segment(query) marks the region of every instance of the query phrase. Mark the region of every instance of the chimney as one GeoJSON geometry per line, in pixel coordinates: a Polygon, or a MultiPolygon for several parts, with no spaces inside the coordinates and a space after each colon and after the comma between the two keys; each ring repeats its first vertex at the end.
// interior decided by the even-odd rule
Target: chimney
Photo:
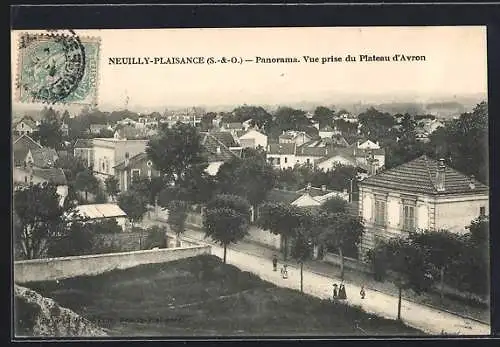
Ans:
{"type": "Polygon", "coordinates": [[[446,168],[444,163],[444,159],[439,159],[436,175],[436,188],[438,192],[441,192],[445,190],[445,170],[446,168]]]}
{"type": "Polygon", "coordinates": [[[129,154],[127,151],[125,154],[125,167],[128,167],[129,163],[129,154]]]}
{"type": "Polygon", "coordinates": [[[474,175],[471,175],[470,178],[469,186],[471,190],[474,190],[475,188],[475,179],[474,175]]]}
{"type": "Polygon", "coordinates": [[[321,189],[324,193],[326,190],[326,185],[322,185],[321,188],[321,189]]]}
{"type": "Polygon", "coordinates": [[[216,151],[217,154],[220,154],[221,152],[221,147],[219,146],[217,146],[216,151]]]}

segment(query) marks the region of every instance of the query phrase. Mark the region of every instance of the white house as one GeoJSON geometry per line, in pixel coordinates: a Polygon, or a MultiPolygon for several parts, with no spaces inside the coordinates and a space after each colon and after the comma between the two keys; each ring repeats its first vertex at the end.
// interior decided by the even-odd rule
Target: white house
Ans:
{"type": "Polygon", "coordinates": [[[362,141],[358,140],[356,143],[358,149],[367,150],[380,149],[380,146],[378,141],[374,142],[370,140],[362,141]]]}
{"type": "Polygon", "coordinates": [[[467,176],[445,165],[443,160],[436,161],[424,155],[411,161],[389,170],[383,171],[366,179],[359,183],[359,211],[364,220],[366,229],[363,235],[360,250],[360,256],[363,260],[367,250],[371,249],[376,245],[377,241],[396,236],[405,235],[410,231],[419,230],[426,230],[434,231],[444,229],[458,233],[465,232],[465,228],[474,219],[481,215],[487,215],[489,207],[489,188],[472,177],[467,176]]]}
{"type": "Polygon", "coordinates": [[[319,136],[322,138],[332,138],[333,135],[337,133],[336,132],[331,126],[328,125],[320,129],[319,130],[319,136]]]}
{"type": "Polygon", "coordinates": [[[311,135],[310,137],[307,133],[300,131],[294,131],[290,130],[290,131],[283,132],[283,134],[279,136],[279,143],[282,144],[288,144],[293,143],[297,145],[297,146],[301,146],[303,144],[312,140],[311,135]]]}
{"type": "Polygon", "coordinates": [[[257,130],[251,129],[244,134],[238,138],[238,141],[243,148],[256,148],[258,147],[267,148],[268,141],[268,137],[257,130]]]}
{"type": "Polygon", "coordinates": [[[295,157],[296,149],[296,143],[284,143],[274,144],[276,143],[267,145],[266,160],[274,167],[280,169],[293,168],[296,164],[296,155],[295,157]]]}
{"type": "Polygon", "coordinates": [[[30,135],[34,133],[34,132],[38,130],[38,126],[36,122],[30,117],[29,116],[25,116],[20,120],[14,124],[14,134],[19,135],[30,135]]]}

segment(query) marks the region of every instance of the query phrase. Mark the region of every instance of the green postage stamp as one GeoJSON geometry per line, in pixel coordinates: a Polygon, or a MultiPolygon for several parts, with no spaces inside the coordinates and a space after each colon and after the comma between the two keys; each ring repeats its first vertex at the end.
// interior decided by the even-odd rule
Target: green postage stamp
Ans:
{"type": "Polygon", "coordinates": [[[79,37],[72,31],[62,32],[58,31],[44,34],[21,34],[19,41],[17,75],[17,101],[25,103],[68,104],[80,104],[95,105],[97,101],[98,73],[100,39],[95,37],[79,37]]]}

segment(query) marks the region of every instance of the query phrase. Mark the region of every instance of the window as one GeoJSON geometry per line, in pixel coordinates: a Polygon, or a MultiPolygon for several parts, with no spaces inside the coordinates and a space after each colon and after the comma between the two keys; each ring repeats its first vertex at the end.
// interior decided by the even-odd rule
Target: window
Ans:
{"type": "Polygon", "coordinates": [[[480,209],[480,216],[485,216],[486,214],[486,210],[485,206],[481,206],[480,209]]]}
{"type": "Polygon", "coordinates": [[[308,157],[306,161],[308,165],[309,163],[310,165],[310,159],[308,157]]]}
{"type": "Polygon", "coordinates": [[[382,200],[375,200],[375,224],[383,226],[385,226],[386,218],[386,202],[382,200]]]}
{"type": "Polygon", "coordinates": [[[140,169],[132,169],[131,172],[132,179],[135,180],[139,178],[140,174],[140,169]]]}
{"type": "Polygon", "coordinates": [[[403,208],[403,230],[408,231],[413,231],[415,228],[415,206],[408,205],[404,205],[403,208]]]}
{"type": "Polygon", "coordinates": [[[24,176],[24,180],[26,184],[28,181],[28,177],[26,176],[24,176]]]}
{"type": "Polygon", "coordinates": [[[287,163],[287,159],[289,158],[285,157],[284,159],[284,163],[287,163]]]}
{"type": "Polygon", "coordinates": [[[276,158],[276,161],[277,165],[280,165],[280,158],[276,158]]]}

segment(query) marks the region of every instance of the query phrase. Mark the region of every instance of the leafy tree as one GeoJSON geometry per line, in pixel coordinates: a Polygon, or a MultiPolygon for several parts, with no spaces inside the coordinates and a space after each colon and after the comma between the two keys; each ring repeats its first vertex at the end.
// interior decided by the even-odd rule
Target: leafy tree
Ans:
{"type": "Polygon", "coordinates": [[[110,176],[104,181],[107,194],[114,200],[119,193],[118,183],[119,185],[119,183],[117,179],[113,176],[110,176]]]}
{"type": "Polygon", "coordinates": [[[427,230],[423,231],[410,233],[409,237],[412,242],[420,246],[425,252],[428,262],[435,267],[436,271],[439,275],[440,281],[440,288],[441,300],[443,299],[444,295],[445,272],[457,264],[464,249],[464,245],[461,239],[458,235],[445,230],[435,231],[430,231],[427,230]]]}
{"type": "Polygon", "coordinates": [[[207,163],[203,155],[204,150],[201,142],[201,138],[195,127],[185,124],[179,122],[171,128],[163,127],[160,131],[159,135],[149,141],[146,149],[146,153],[153,163],[155,168],[167,179],[167,182],[172,182],[176,183],[185,178],[186,174],[196,168],[206,169],[207,163]]]}
{"type": "Polygon", "coordinates": [[[67,224],[66,228],[62,228],[63,231],[61,235],[57,235],[49,245],[47,251],[48,257],[54,257],[77,256],[91,254],[95,251],[94,247],[96,235],[94,231],[94,227],[93,223],[87,223],[80,221],[73,221],[67,224]]]}
{"type": "Polygon", "coordinates": [[[168,222],[171,228],[176,236],[176,240],[177,246],[180,246],[180,236],[185,232],[185,227],[188,211],[188,205],[185,201],[177,200],[173,200],[168,203],[168,222]]]}
{"type": "Polygon", "coordinates": [[[99,183],[96,177],[92,173],[89,169],[85,169],[76,175],[75,183],[74,185],[76,189],[85,192],[85,201],[88,202],[88,193],[97,193],[99,187],[99,183]]]}
{"type": "Polygon", "coordinates": [[[207,205],[203,224],[206,236],[211,238],[222,245],[224,249],[223,261],[226,263],[227,246],[232,243],[236,243],[245,237],[248,232],[250,217],[250,204],[244,199],[238,196],[225,194],[215,196],[207,205]]]}
{"type": "Polygon", "coordinates": [[[203,131],[207,131],[213,128],[213,121],[216,117],[218,115],[214,112],[207,112],[201,119],[201,130],[203,131]]]}
{"type": "Polygon", "coordinates": [[[315,110],[312,119],[319,123],[320,128],[321,128],[327,125],[332,125],[333,118],[334,114],[334,111],[327,107],[323,106],[317,106],[315,110]]]}
{"type": "Polygon", "coordinates": [[[145,243],[144,248],[147,249],[151,249],[156,247],[161,248],[166,248],[167,246],[166,233],[166,229],[162,227],[158,226],[152,226],[146,231],[148,232],[145,243]]]}
{"type": "Polygon", "coordinates": [[[247,199],[254,209],[266,198],[268,192],[274,187],[276,178],[274,170],[270,164],[266,163],[266,161],[259,157],[250,157],[243,160],[236,158],[222,165],[216,177],[218,183],[219,189],[222,193],[227,193],[241,196],[247,199]]]}
{"type": "Polygon", "coordinates": [[[260,206],[259,212],[258,225],[262,228],[282,237],[284,246],[283,251],[284,259],[287,259],[288,251],[287,253],[289,239],[293,237],[295,233],[295,229],[299,223],[301,213],[298,207],[282,203],[278,203],[266,202],[260,206]]]}
{"type": "Polygon", "coordinates": [[[301,226],[298,226],[295,230],[295,234],[292,240],[291,251],[291,255],[300,265],[300,289],[303,293],[303,265],[305,261],[311,258],[313,251],[313,244],[312,237],[308,229],[301,226]]]}
{"type": "Polygon", "coordinates": [[[361,217],[354,217],[344,212],[338,213],[321,213],[319,219],[323,227],[323,231],[320,236],[323,244],[325,244],[328,249],[333,251],[337,250],[341,261],[340,268],[340,276],[343,281],[344,277],[344,254],[346,249],[357,249],[358,244],[361,242],[361,238],[364,231],[364,226],[361,217]]]}
{"type": "Polygon", "coordinates": [[[113,138],[114,136],[114,131],[111,130],[106,128],[104,128],[100,130],[98,136],[96,137],[103,138],[113,138]]]}
{"type": "Polygon", "coordinates": [[[88,169],[85,164],[79,157],[67,156],[63,156],[58,159],[56,163],[56,167],[62,168],[69,185],[75,185],[77,174],[88,169]]]}
{"type": "Polygon", "coordinates": [[[62,144],[63,134],[61,128],[61,124],[62,124],[56,111],[51,108],[43,110],[43,117],[38,129],[37,135],[34,135],[35,139],[40,141],[40,145],[51,148],[58,149],[62,148],[62,144]]]}
{"type": "Polygon", "coordinates": [[[329,199],[322,204],[320,208],[322,211],[333,214],[343,213],[343,214],[347,213],[347,206],[348,206],[347,202],[343,199],[339,197],[334,197],[330,199],[329,199]]]}
{"type": "Polygon", "coordinates": [[[126,213],[128,218],[132,224],[141,220],[145,212],[147,212],[147,201],[144,197],[134,193],[133,191],[128,191],[121,193],[118,197],[118,204],[121,209],[126,213]]]}
{"type": "Polygon", "coordinates": [[[60,232],[63,221],[63,216],[64,210],[59,204],[60,198],[54,185],[48,184],[37,184],[14,192],[14,212],[17,220],[15,232],[15,239],[22,256],[25,259],[34,259],[44,257],[50,244],[60,232]]]}
{"type": "Polygon", "coordinates": [[[395,124],[395,118],[388,113],[381,112],[372,107],[362,113],[358,115],[358,120],[361,125],[361,131],[364,135],[374,139],[378,141],[385,140],[388,136],[390,130],[395,124]]]}
{"type": "Polygon", "coordinates": [[[397,237],[380,243],[371,254],[372,263],[378,263],[378,266],[382,266],[387,270],[391,270],[395,278],[395,283],[398,288],[398,302],[397,319],[401,320],[401,312],[402,290],[411,289],[418,293],[426,290],[430,287],[431,281],[429,275],[432,271],[430,264],[426,262],[427,258],[423,249],[416,244],[405,238],[397,237]]]}

